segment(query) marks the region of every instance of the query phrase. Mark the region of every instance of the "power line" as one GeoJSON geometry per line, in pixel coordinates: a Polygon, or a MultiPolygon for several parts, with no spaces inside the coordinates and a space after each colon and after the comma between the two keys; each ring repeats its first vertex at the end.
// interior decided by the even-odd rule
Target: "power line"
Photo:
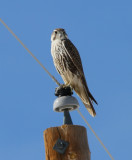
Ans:
{"type": "MultiPolygon", "coordinates": [[[[19,42],[28,52],[40,65],[46,72],[56,83],[56,84],[60,86],[61,85],[55,77],[47,70],[44,66],[33,54],[24,44],[15,34],[6,24],[0,17],[1,24],[2,23],[7,29],[19,42]]],[[[77,110],[78,112],[87,125],[93,133],[100,143],[105,150],[108,154],[112,160],[114,160],[114,159],[108,150],[100,139],[92,128],[88,122],[82,114],[80,110],[78,108],[77,110]]]]}
{"type": "Polygon", "coordinates": [[[19,42],[28,52],[40,65],[46,72],[56,83],[56,84],[60,86],[60,84],[54,76],[50,74],[50,73],[44,66],[34,55],[24,44],[15,34],[6,24],[0,17],[1,24],[2,23],[8,30],[19,42]]]}
{"type": "Polygon", "coordinates": [[[77,109],[78,112],[87,125],[95,136],[100,143],[108,154],[112,160],[114,160],[114,159],[110,153],[101,140],[92,128],[91,126],[88,122],[80,111],[81,110],[77,109]]]}

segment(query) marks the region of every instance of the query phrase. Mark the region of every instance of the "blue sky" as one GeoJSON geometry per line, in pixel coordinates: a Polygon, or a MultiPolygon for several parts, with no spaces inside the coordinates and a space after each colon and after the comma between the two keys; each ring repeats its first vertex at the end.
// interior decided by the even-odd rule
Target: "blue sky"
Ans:
{"type": "MultiPolygon", "coordinates": [[[[80,109],[91,125],[115,159],[116,160],[130,159],[131,155],[132,139],[132,86],[132,1],[115,0],[107,1],[102,0],[98,1],[97,0],[91,1],[85,0],[81,1],[77,0],[71,1],[70,0],[64,1],[58,0],[54,1],[48,0],[29,1],[3,0],[0,6],[0,16],[5,22],[23,42],[55,77],[62,83],[62,80],[54,68],[50,51],[50,37],[53,29],[60,27],[65,28],[69,37],[78,49],[80,53],[88,85],[90,90],[98,102],[98,106],[94,105],[98,116],[92,118],[85,109],[79,98],[75,94],[73,95],[79,99],[80,109]]],[[[54,91],[57,86],[39,65],[7,30],[1,23],[0,26],[0,160],[7,160],[9,159],[14,160],[30,159],[34,160],[38,159],[45,160],[43,132],[46,128],[62,125],[63,114],[52,112],[53,102],[55,100],[54,91]]],[[[109,160],[110,158],[99,143],[75,110],[71,114],[74,124],[86,126],[87,130],[92,160],[100,159],[105,160],[109,160]]]]}

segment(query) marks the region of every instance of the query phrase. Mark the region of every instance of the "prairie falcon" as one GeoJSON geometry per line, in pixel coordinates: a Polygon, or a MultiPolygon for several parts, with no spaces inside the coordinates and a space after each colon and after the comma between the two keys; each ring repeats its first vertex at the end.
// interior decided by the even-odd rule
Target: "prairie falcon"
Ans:
{"type": "Polygon", "coordinates": [[[56,70],[58,71],[62,78],[65,84],[70,86],[74,89],[77,94],[81,99],[86,108],[90,114],[94,117],[96,114],[96,113],[93,107],[92,102],[93,101],[97,104],[96,100],[94,98],[90,92],[89,90],[86,82],[82,64],[80,56],[78,51],[71,41],[69,40],[67,35],[64,29],[60,28],[54,30],[51,36],[51,52],[56,70]]]}

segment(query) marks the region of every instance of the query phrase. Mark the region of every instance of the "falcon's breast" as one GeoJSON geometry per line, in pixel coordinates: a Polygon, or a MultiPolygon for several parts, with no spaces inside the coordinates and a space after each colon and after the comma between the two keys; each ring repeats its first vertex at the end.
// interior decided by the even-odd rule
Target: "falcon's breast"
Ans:
{"type": "Polygon", "coordinates": [[[51,51],[54,63],[55,66],[57,70],[62,77],[65,83],[70,83],[68,82],[72,83],[72,81],[76,82],[78,78],[79,74],[79,73],[76,67],[71,59],[71,58],[68,53],[65,47],[64,42],[65,41],[55,40],[52,44],[51,51]]]}

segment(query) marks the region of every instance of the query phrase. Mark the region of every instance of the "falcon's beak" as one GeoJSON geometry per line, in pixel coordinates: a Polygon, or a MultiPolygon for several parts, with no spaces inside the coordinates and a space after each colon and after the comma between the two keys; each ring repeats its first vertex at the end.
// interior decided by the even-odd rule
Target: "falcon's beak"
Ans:
{"type": "Polygon", "coordinates": [[[61,33],[59,33],[60,38],[63,37],[63,34],[61,33]]]}
{"type": "Polygon", "coordinates": [[[61,33],[60,31],[59,36],[61,40],[67,39],[67,36],[62,32],[61,33]]]}

